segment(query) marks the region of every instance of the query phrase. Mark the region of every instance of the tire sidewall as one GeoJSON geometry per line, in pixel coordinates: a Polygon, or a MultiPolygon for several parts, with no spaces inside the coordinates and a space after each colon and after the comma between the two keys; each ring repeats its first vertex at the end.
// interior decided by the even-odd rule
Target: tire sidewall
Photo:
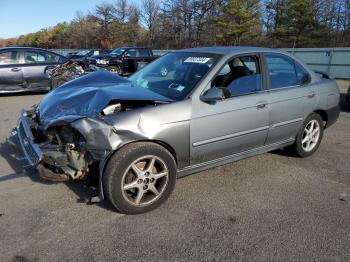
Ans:
{"type": "Polygon", "coordinates": [[[173,157],[168,151],[157,145],[153,145],[148,143],[143,146],[129,147],[116,152],[109,161],[104,174],[104,185],[105,191],[109,200],[120,212],[130,214],[137,214],[150,211],[156,208],[164,202],[165,202],[172,192],[175,186],[176,180],[176,165],[173,157]],[[137,207],[126,201],[123,195],[121,187],[123,175],[132,162],[146,155],[154,155],[162,159],[168,167],[169,173],[168,180],[166,188],[160,197],[155,202],[145,206],[137,207]]]}
{"type": "Polygon", "coordinates": [[[306,157],[312,155],[319,147],[321,143],[323,137],[324,127],[323,120],[320,115],[316,113],[313,113],[307,117],[302,126],[298,134],[296,142],[296,147],[298,155],[299,155],[302,157],[306,157]],[[320,129],[320,133],[318,141],[315,147],[310,151],[305,151],[302,146],[303,132],[304,132],[305,128],[311,120],[315,120],[319,123],[320,129]]]}

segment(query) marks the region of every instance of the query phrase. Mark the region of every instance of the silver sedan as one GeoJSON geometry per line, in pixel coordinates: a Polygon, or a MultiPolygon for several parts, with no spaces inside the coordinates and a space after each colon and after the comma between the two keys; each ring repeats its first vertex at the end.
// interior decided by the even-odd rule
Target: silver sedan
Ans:
{"type": "Polygon", "coordinates": [[[175,185],[176,178],[280,148],[285,148],[295,155],[305,157],[312,155],[320,145],[324,130],[337,120],[339,113],[339,90],[337,84],[325,74],[320,77],[299,60],[283,52],[274,49],[239,47],[213,47],[181,50],[167,54],[142,69],[127,79],[102,71],[73,80],[52,91],[43,98],[39,105],[21,113],[19,124],[14,132],[18,137],[24,153],[30,164],[36,167],[42,177],[56,181],[64,181],[68,179],[98,180],[99,192],[91,201],[101,201],[106,198],[122,213],[133,214],[150,211],[168,199],[175,185]]]}

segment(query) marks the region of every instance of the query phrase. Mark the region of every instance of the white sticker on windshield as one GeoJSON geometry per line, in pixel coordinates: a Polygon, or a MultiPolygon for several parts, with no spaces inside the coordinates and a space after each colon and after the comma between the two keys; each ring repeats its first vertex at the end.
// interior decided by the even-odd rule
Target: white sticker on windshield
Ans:
{"type": "Polygon", "coordinates": [[[176,90],[180,91],[180,92],[185,89],[185,86],[180,85],[178,86],[177,86],[176,90]]]}
{"type": "Polygon", "coordinates": [[[203,64],[208,62],[211,58],[203,57],[189,57],[183,62],[188,63],[203,63],[203,64]]]}

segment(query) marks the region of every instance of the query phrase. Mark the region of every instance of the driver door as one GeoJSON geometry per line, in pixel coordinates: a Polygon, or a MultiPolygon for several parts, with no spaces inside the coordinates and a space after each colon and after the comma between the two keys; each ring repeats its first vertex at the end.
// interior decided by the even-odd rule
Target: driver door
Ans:
{"type": "Polygon", "coordinates": [[[122,55],[124,56],[123,61],[123,72],[127,74],[131,74],[135,72],[137,68],[136,67],[137,64],[136,63],[138,59],[138,50],[134,48],[130,49],[129,49],[122,55]]]}
{"type": "Polygon", "coordinates": [[[226,98],[215,103],[207,103],[200,100],[195,100],[193,104],[193,114],[190,129],[190,151],[191,165],[199,164],[217,159],[229,157],[238,154],[263,146],[267,137],[269,126],[269,113],[268,96],[264,90],[262,70],[259,56],[255,54],[238,57],[241,61],[239,67],[244,67],[245,73],[237,74],[238,66],[233,66],[233,59],[229,61],[230,67],[224,66],[210,84],[215,87],[215,82],[222,82],[222,75],[227,74],[226,80],[230,78],[230,74],[234,76],[231,82],[219,87],[224,89],[228,94],[226,98]]]}

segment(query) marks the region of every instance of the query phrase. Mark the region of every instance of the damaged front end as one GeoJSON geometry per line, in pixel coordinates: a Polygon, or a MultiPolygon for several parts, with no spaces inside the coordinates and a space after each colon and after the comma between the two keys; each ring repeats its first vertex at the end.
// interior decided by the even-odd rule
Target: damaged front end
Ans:
{"type": "Polygon", "coordinates": [[[55,182],[66,181],[70,179],[84,179],[89,171],[90,166],[96,161],[87,150],[85,138],[76,130],[72,128],[69,124],[51,127],[45,130],[40,125],[35,109],[28,111],[21,110],[20,119],[17,128],[15,129],[22,149],[30,165],[35,166],[41,177],[55,182]]]}
{"type": "Polygon", "coordinates": [[[102,179],[103,169],[110,155],[126,143],[147,138],[144,133],[147,129],[142,120],[142,108],[153,108],[159,105],[171,102],[168,98],[136,86],[132,82],[107,72],[99,71],[74,80],[53,90],[42,99],[39,105],[27,111],[22,110],[18,124],[14,131],[19,139],[19,143],[30,165],[36,167],[41,177],[53,181],[79,180],[98,181],[100,193],[99,200],[103,200],[102,179]],[[120,123],[120,118],[124,118],[124,124],[120,123]],[[131,115],[130,111],[139,112],[131,115]]]}

